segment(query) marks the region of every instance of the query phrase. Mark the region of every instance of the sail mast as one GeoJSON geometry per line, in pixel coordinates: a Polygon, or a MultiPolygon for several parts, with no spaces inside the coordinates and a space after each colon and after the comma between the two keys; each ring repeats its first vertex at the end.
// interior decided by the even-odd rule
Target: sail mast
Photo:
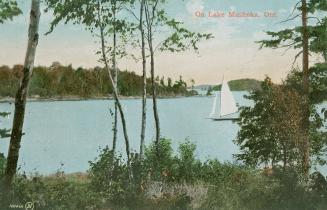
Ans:
{"type": "Polygon", "coordinates": [[[223,74],[223,76],[221,86],[220,95],[219,97],[218,94],[218,90],[216,93],[213,103],[212,111],[209,117],[215,119],[226,119],[222,117],[236,113],[238,110],[235,100],[232,93],[230,89],[227,81],[225,81],[224,76],[223,74]],[[217,106],[217,100],[219,100],[219,108],[217,106]],[[216,112],[219,111],[219,113],[216,112]]]}
{"type": "Polygon", "coordinates": [[[224,76],[223,74],[221,85],[220,93],[220,97],[219,104],[220,102],[219,107],[219,116],[222,117],[221,113],[222,103],[222,93],[224,80],[224,76]]]}
{"type": "Polygon", "coordinates": [[[235,100],[231,91],[228,85],[228,82],[224,80],[222,85],[221,96],[220,113],[220,117],[221,117],[235,113],[238,111],[235,100]]]}

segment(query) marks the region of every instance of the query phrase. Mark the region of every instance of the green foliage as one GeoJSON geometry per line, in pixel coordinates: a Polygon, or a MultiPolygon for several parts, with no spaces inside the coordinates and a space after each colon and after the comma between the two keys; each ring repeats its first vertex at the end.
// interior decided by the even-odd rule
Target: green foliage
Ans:
{"type": "Polygon", "coordinates": [[[209,87],[206,94],[208,96],[212,95],[213,88],[210,86],[209,87]]]}
{"type": "Polygon", "coordinates": [[[196,145],[187,140],[186,142],[180,144],[179,147],[179,157],[177,158],[177,162],[178,168],[176,177],[179,182],[195,183],[199,179],[199,175],[198,175],[202,168],[202,165],[200,161],[196,159],[195,154],[196,149],[196,145]]]}
{"type": "MultiPolygon", "coordinates": [[[[260,81],[253,79],[241,79],[237,80],[233,80],[228,82],[228,84],[231,90],[234,91],[250,91],[257,90],[261,88],[261,84],[260,81]]],[[[213,87],[213,90],[218,91],[222,90],[221,89],[221,85],[218,85],[213,87]]]]}
{"type": "Polygon", "coordinates": [[[272,191],[273,183],[267,186],[266,178],[260,175],[253,172],[239,170],[236,168],[225,175],[223,171],[219,173],[224,174],[224,180],[216,184],[220,184],[217,186],[212,186],[209,190],[208,195],[205,201],[202,205],[202,209],[229,209],[233,210],[244,209],[244,210],[249,209],[255,210],[256,209],[264,209],[262,203],[269,202],[269,195],[271,195],[273,190],[272,191]]]}
{"type": "MultiPolygon", "coordinates": [[[[326,164],[326,160],[321,158],[327,151],[326,144],[327,146],[327,132],[324,128],[327,118],[327,113],[326,109],[319,110],[316,106],[327,100],[327,88],[326,84],[327,78],[327,72],[326,63],[319,63],[311,67],[309,72],[310,72],[309,78],[310,82],[309,100],[311,107],[310,136],[311,134],[311,152],[315,155],[314,162],[322,165],[326,164]]],[[[293,70],[287,77],[285,84],[288,88],[291,88],[295,90],[300,93],[302,92],[302,79],[303,73],[297,70],[293,70]]]]}
{"type": "Polygon", "coordinates": [[[165,40],[160,48],[161,51],[179,52],[189,50],[187,49],[192,49],[196,51],[199,49],[197,45],[202,40],[208,40],[213,38],[213,34],[204,34],[192,32],[187,29],[182,27],[182,22],[179,22],[174,19],[169,20],[165,15],[162,9],[163,14],[161,14],[162,18],[165,22],[165,25],[172,29],[173,29],[174,32],[165,40]]]}
{"type": "MultiPolygon", "coordinates": [[[[84,25],[89,32],[97,37],[100,29],[104,32],[104,43],[110,42],[113,46],[105,44],[104,50],[107,55],[107,62],[111,62],[116,66],[113,68],[117,68],[117,60],[129,55],[127,52],[126,47],[130,40],[132,32],[137,29],[137,25],[128,21],[127,20],[123,13],[124,9],[128,8],[135,0],[108,0],[72,1],[66,0],[62,1],[50,0],[45,1],[47,7],[45,11],[48,12],[52,12],[54,18],[50,24],[50,29],[47,34],[51,33],[58,24],[62,22],[66,24],[69,23],[84,25]],[[106,40],[109,36],[110,41],[106,40]]],[[[99,61],[104,61],[101,49],[95,54],[101,55],[99,61]]],[[[116,73],[112,70],[113,75],[116,73]]]]}
{"type": "MultiPolygon", "coordinates": [[[[112,86],[110,85],[107,73],[104,69],[97,67],[93,69],[88,69],[80,68],[74,69],[71,65],[67,66],[63,66],[58,63],[54,63],[51,67],[44,67],[40,66],[34,68],[33,76],[30,85],[29,96],[44,98],[68,98],[72,97],[85,98],[90,98],[105,97],[112,93],[112,86]]],[[[12,69],[6,66],[0,67],[0,97],[14,97],[19,85],[19,79],[22,74],[22,66],[15,65],[12,69]]],[[[118,84],[119,93],[123,96],[142,96],[142,77],[133,72],[123,71],[119,71],[118,84]]],[[[186,84],[183,80],[178,80],[171,86],[163,84],[158,84],[158,90],[159,96],[191,95],[191,92],[187,91],[186,84]]]]}
{"type": "Polygon", "coordinates": [[[11,114],[7,112],[0,112],[0,117],[6,117],[11,114]]]}
{"type": "MultiPolygon", "coordinates": [[[[327,11],[326,2],[325,0],[310,0],[307,4],[308,11],[310,18],[314,20],[312,25],[309,25],[306,28],[308,33],[309,41],[309,51],[320,54],[324,56],[325,60],[327,60],[327,38],[326,33],[327,29],[327,18],[325,17],[320,18],[320,13],[327,11]]],[[[302,34],[304,30],[302,26],[297,26],[285,29],[277,32],[273,32],[269,31],[265,33],[271,37],[271,39],[258,41],[262,49],[263,47],[270,48],[277,48],[298,49],[302,48],[302,34]]],[[[292,20],[298,17],[301,17],[300,14],[293,15],[293,11],[291,15],[285,22],[292,20]]],[[[302,6],[300,2],[295,5],[295,10],[301,12],[302,6]]],[[[302,52],[301,50],[296,56],[295,60],[299,57],[302,52]]],[[[312,22],[309,20],[309,24],[312,22]]]]}
{"type": "Polygon", "coordinates": [[[0,129],[0,138],[6,138],[10,137],[10,132],[9,134],[10,130],[8,129],[0,129]]]}
{"type": "Polygon", "coordinates": [[[221,182],[221,185],[210,189],[206,200],[202,206],[202,209],[226,209],[237,210],[241,209],[246,210],[254,210],[258,209],[273,210],[301,210],[314,209],[321,210],[325,208],[327,204],[325,199],[322,199],[327,191],[325,190],[318,190],[314,187],[319,183],[320,183],[325,185],[326,179],[319,176],[323,180],[319,182],[316,178],[311,178],[312,183],[308,186],[302,185],[296,172],[292,171],[283,171],[277,168],[276,167],[271,175],[267,176],[258,171],[241,170],[236,170],[227,176],[225,181],[221,182]]]}
{"type": "MultiPolygon", "coordinates": [[[[310,81],[310,89],[309,96],[310,102],[312,105],[316,105],[321,103],[327,100],[327,63],[318,63],[316,64],[310,68],[310,73],[309,77],[310,81]]],[[[286,81],[285,81],[288,86],[293,88],[300,92],[302,91],[302,80],[303,74],[302,72],[295,69],[287,76],[287,77],[286,81]]]]}
{"type": "MultiPolygon", "coordinates": [[[[153,175],[157,172],[155,171],[167,172],[169,167],[168,162],[159,163],[160,166],[157,166],[157,160],[153,145],[147,151],[146,161],[142,165],[138,159],[138,155],[132,155],[132,159],[131,163],[134,176],[132,183],[128,182],[128,173],[125,161],[123,160],[121,156],[113,157],[112,151],[106,148],[100,153],[99,158],[95,161],[90,163],[90,189],[98,193],[98,194],[105,205],[113,209],[120,209],[124,208],[129,209],[151,209],[155,208],[164,209],[185,209],[189,202],[186,195],[181,194],[177,194],[172,197],[166,197],[156,201],[153,201],[145,195],[145,191],[149,182],[154,181],[166,181],[168,180],[163,178],[168,175],[164,173],[158,173],[157,177],[153,175]],[[149,162],[154,161],[153,164],[149,162]],[[149,181],[149,176],[151,177],[149,181]]],[[[173,162],[172,149],[168,140],[163,140],[164,143],[161,144],[161,155],[168,158],[173,162]]]]}
{"type": "MultiPolygon", "coordinates": [[[[0,139],[3,138],[11,137],[10,136],[10,130],[8,129],[1,129],[0,127],[0,139]]],[[[5,117],[9,115],[10,115],[10,113],[4,112],[0,112],[0,123],[1,121],[1,117],[5,117]]]]}
{"type": "Polygon", "coordinates": [[[13,18],[14,17],[20,15],[22,12],[19,8],[17,4],[16,0],[0,0],[0,24],[5,22],[7,20],[12,20],[13,18]]]}
{"type": "MultiPolygon", "coordinates": [[[[127,167],[123,160],[121,156],[115,157],[113,156],[113,152],[108,148],[104,148],[101,152],[98,159],[93,162],[90,162],[90,169],[89,171],[91,183],[91,188],[94,192],[98,192],[102,199],[107,205],[111,204],[116,205],[127,206],[131,203],[133,199],[137,199],[137,193],[132,185],[129,181],[129,177],[127,167]]],[[[136,164],[132,160],[132,165],[136,164]]]]}
{"type": "Polygon", "coordinates": [[[313,13],[318,10],[323,11],[327,11],[327,2],[324,0],[310,0],[308,3],[308,8],[311,13],[313,13]]]}
{"type": "Polygon", "coordinates": [[[262,85],[262,90],[258,91],[253,91],[250,96],[245,97],[254,101],[254,107],[241,107],[240,119],[237,121],[241,128],[235,141],[236,144],[240,146],[241,154],[235,155],[238,160],[241,160],[247,164],[255,166],[264,163],[268,164],[269,163],[277,158],[280,147],[278,147],[278,143],[275,138],[274,131],[271,127],[270,115],[273,108],[273,100],[272,96],[273,92],[273,86],[270,79],[266,78],[262,85]]]}
{"type": "Polygon", "coordinates": [[[225,162],[227,163],[222,163],[217,160],[208,160],[203,163],[201,168],[200,171],[200,180],[206,183],[208,183],[218,187],[222,184],[230,182],[240,182],[239,178],[241,178],[243,173],[244,174],[250,172],[252,172],[253,169],[244,165],[242,165],[235,163],[225,162]]]}
{"type": "Polygon", "coordinates": [[[101,25],[108,27],[108,32],[113,30],[113,26],[118,31],[122,32],[128,30],[132,30],[132,28],[125,27],[127,26],[126,20],[119,18],[114,18],[114,13],[117,14],[123,7],[134,1],[126,0],[88,0],[74,1],[66,0],[62,1],[52,0],[46,0],[45,2],[47,7],[45,12],[53,12],[54,18],[50,25],[50,31],[47,33],[51,33],[57,25],[61,22],[67,23],[71,22],[75,24],[83,24],[92,32],[101,25]],[[101,23],[98,17],[99,8],[102,12],[101,14],[101,23]]]}
{"type": "Polygon", "coordinates": [[[20,176],[16,177],[14,184],[14,190],[12,193],[11,199],[8,203],[20,203],[33,202],[36,208],[41,209],[49,209],[60,210],[65,209],[69,210],[80,209],[100,209],[102,205],[102,202],[97,194],[90,190],[88,183],[82,183],[78,181],[68,180],[63,174],[59,175],[58,174],[53,177],[43,177],[36,175],[32,178],[28,178],[25,176],[20,176]]]}
{"type": "MultiPolygon", "coordinates": [[[[283,163],[284,170],[289,167],[301,173],[301,165],[298,161],[301,157],[303,146],[303,136],[301,126],[303,118],[302,110],[303,108],[303,100],[301,96],[302,85],[301,84],[301,73],[295,71],[290,74],[284,84],[280,85],[274,85],[268,77],[262,84],[260,90],[253,91],[250,95],[245,97],[255,102],[253,106],[245,107],[241,107],[240,119],[237,121],[241,128],[235,141],[236,144],[240,146],[241,153],[234,156],[248,165],[259,166],[263,164],[274,166],[283,163]]],[[[315,163],[323,164],[326,162],[321,158],[324,156],[325,150],[327,144],[326,133],[323,129],[323,120],[314,106],[315,103],[323,101],[326,96],[324,84],[325,76],[321,74],[321,69],[317,70],[313,66],[311,78],[311,90],[310,95],[311,102],[310,139],[310,147],[311,160],[315,163]]]]}
{"type": "Polygon", "coordinates": [[[17,90],[19,86],[19,80],[22,75],[22,66],[15,65],[13,68],[9,68],[8,66],[1,66],[0,69],[0,92],[2,97],[15,96],[17,90]]]}
{"type": "Polygon", "coordinates": [[[293,29],[287,29],[276,32],[270,32],[272,31],[267,32],[267,35],[271,36],[273,39],[271,40],[267,40],[259,41],[257,42],[261,44],[261,48],[265,47],[268,48],[273,48],[288,47],[292,47],[296,49],[302,47],[302,40],[299,33],[301,33],[301,27],[296,27],[293,29]],[[293,41],[294,40],[291,44],[287,42],[289,42],[293,41]]]}
{"type": "Polygon", "coordinates": [[[7,158],[5,158],[3,153],[0,153],[0,180],[1,180],[3,176],[5,171],[6,159],[7,158]]]}
{"type": "Polygon", "coordinates": [[[153,54],[158,49],[161,51],[180,52],[192,49],[193,50],[198,51],[198,43],[203,40],[208,40],[213,38],[213,34],[207,34],[195,32],[191,31],[184,27],[183,22],[178,21],[174,18],[170,18],[166,11],[165,4],[168,2],[165,0],[145,0],[145,23],[148,42],[149,46],[153,47],[153,54]],[[160,30],[160,36],[164,37],[164,41],[163,41],[156,46],[153,46],[155,42],[153,42],[156,37],[155,32],[160,30]]]}
{"type": "Polygon", "coordinates": [[[146,146],[145,152],[145,156],[144,165],[151,177],[151,179],[160,181],[162,180],[171,181],[175,179],[174,175],[176,170],[175,160],[173,154],[173,150],[171,144],[171,140],[167,139],[161,139],[159,142],[158,149],[154,142],[147,147],[146,146]]]}
{"type": "MultiPolygon", "coordinates": [[[[87,174],[73,174],[67,175],[60,171],[53,175],[44,177],[36,174],[28,178],[25,174],[15,176],[14,190],[10,196],[10,203],[17,203],[34,202],[37,209],[65,209],[69,210],[82,209],[106,209],[147,210],[156,209],[161,210],[212,209],[259,210],[263,209],[272,210],[280,209],[284,210],[303,210],[312,209],[321,210],[326,208],[327,184],[326,178],[318,172],[314,172],[310,177],[309,185],[303,185],[296,171],[289,168],[285,171],[279,167],[261,170],[234,163],[221,163],[216,160],[208,160],[202,164],[195,156],[196,146],[187,140],[179,145],[178,154],[174,153],[171,144],[171,140],[163,139],[160,142],[160,159],[158,160],[154,143],[148,146],[144,162],[140,163],[137,155],[132,156],[133,181],[129,183],[126,162],[120,155],[114,157],[110,149],[104,148],[95,160],[90,162],[90,168],[87,174]]],[[[6,161],[0,156],[0,166],[6,161]]]]}

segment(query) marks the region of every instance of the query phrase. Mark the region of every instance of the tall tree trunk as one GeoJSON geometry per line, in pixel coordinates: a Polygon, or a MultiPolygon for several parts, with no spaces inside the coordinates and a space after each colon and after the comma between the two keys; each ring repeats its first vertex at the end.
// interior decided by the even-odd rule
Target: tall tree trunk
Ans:
{"type": "Polygon", "coordinates": [[[16,94],[15,103],[15,108],[14,117],[8,155],[4,178],[4,186],[6,190],[10,190],[13,179],[17,169],[17,164],[19,156],[19,150],[21,146],[21,140],[23,133],[22,133],[24,121],[26,102],[26,98],[27,98],[30,80],[32,76],[33,68],[35,57],[39,36],[38,31],[39,27],[40,11],[40,0],[32,0],[31,7],[30,18],[30,22],[28,36],[28,44],[25,59],[23,73],[23,77],[21,81],[20,86],[16,94]]]}
{"type": "Polygon", "coordinates": [[[153,31],[152,27],[154,19],[156,7],[159,1],[157,0],[156,1],[152,9],[152,11],[149,11],[149,6],[147,1],[145,1],[145,13],[147,25],[147,39],[150,52],[150,60],[151,80],[151,89],[152,93],[153,109],[155,122],[156,132],[156,138],[155,140],[157,156],[159,156],[159,152],[160,132],[160,124],[157,105],[156,91],[155,72],[154,74],[155,69],[154,58],[153,37],[153,31]]]}
{"type": "Polygon", "coordinates": [[[143,76],[142,74],[143,80],[143,84],[142,103],[142,113],[141,132],[140,151],[140,158],[142,161],[144,154],[144,147],[146,124],[146,112],[147,92],[146,87],[147,83],[146,72],[146,62],[145,43],[145,37],[143,23],[143,17],[144,12],[145,0],[143,0],[141,1],[140,12],[140,28],[142,43],[142,64],[143,76]]]}
{"type": "Polygon", "coordinates": [[[153,42],[152,32],[152,28],[150,26],[149,39],[150,58],[151,76],[152,93],[153,107],[154,117],[155,121],[156,133],[156,141],[157,153],[159,152],[158,150],[160,138],[160,124],[158,112],[157,103],[157,95],[155,77],[154,55],[153,42]]]}
{"type": "Polygon", "coordinates": [[[303,166],[304,174],[307,178],[308,177],[310,166],[310,156],[309,152],[310,144],[309,130],[310,122],[309,117],[310,119],[310,114],[309,91],[309,40],[307,24],[307,15],[308,13],[306,0],[302,0],[302,25],[303,29],[302,33],[303,55],[302,66],[303,64],[303,83],[304,99],[303,122],[302,124],[303,128],[302,128],[304,133],[303,138],[303,166]]]}
{"type": "MultiPolygon", "coordinates": [[[[113,8],[114,6],[113,13],[114,24],[113,27],[113,52],[112,57],[113,67],[115,88],[117,89],[117,95],[118,93],[118,71],[116,61],[116,54],[117,42],[116,25],[115,27],[116,21],[116,0],[113,0],[113,8]]],[[[118,111],[117,102],[115,102],[114,112],[114,116],[113,135],[113,147],[112,145],[113,154],[115,155],[117,140],[117,127],[118,115],[118,111]]]]}
{"type": "Polygon", "coordinates": [[[98,18],[100,30],[101,46],[101,50],[103,61],[105,65],[110,82],[113,88],[113,92],[115,101],[116,102],[121,119],[125,141],[126,154],[127,158],[127,164],[130,182],[132,178],[133,177],[131,168],[130,157],[130,153],[129,138],[128,138],[126,122],[124,113],[118,96],[118,92],[112,75],[112,71],[110,70],[107,58],[106,51],[104,29],[101,16],[101,4],[99,0],[98,2],[98,18]]]}

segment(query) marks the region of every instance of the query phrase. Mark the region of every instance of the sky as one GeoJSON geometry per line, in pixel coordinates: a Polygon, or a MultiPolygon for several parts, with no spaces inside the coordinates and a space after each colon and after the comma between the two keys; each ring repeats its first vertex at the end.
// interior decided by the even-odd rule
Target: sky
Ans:
{"type": "MultiPolygon", "coordinates": [[[[245,78],[263,79],[267,74],[275,82],[279,83],[291,69],[294,56],[297,52],[293,50],[286,51],[282,50],[264,49],[260,50],[256,41],[267,38],[264,31],[275,31],[299,24],[298,20],[286,23],[279,23],[288,18],[298,0],[176,0],[169,0],[165,7],[169,15],[180,21],[184,22],[185,26],[191,30],[203,33],[212,33],[215,37],[210,40],[201,42],[199,52],[190,51],[179,53],[173,53],[163,52],[156,54],[156,75],[178,79],[181,74],[186,81],[194,79],[197,85],[202,84],[218,84],[223,76],[229,80],[245,78]],[[232,17],[228,17],[228,12],[249,12],[256,13],[261,17],[232,17]],[[215,18],[208,15],[213,12],[225,13],[225,17],[215,18]],[[201,12],[206,17],[197,17],[201,12]],[[269,13],[273,17],[264,17],[269,13]]],[[[75,67],[84,67],[89,68],[102,65],[98,62],[99,57],[95,54],[99,47],[98,38],[93,36],[81,25],[61,24],[49,35],[44,35],[49,29],[49,25],[53,17],[51,13],[43,12],[41,16],[40,29],[40,38],[36,56],[35,65],[51,66],[52,62],[57,61],[64,65],[71,64],[75,67]]],[[[20,6],[23,11],[23,14],[6,23],[0,25],[0,65],[6,65],[23,64],[27,42],[27,34],[29,18],[30,0],[18,0],[20,6]]],[[[131,59],[123,59],[118,62],[120,69],[133,71],[141,75],[142,69],[141,62],[136,62],[131,59]]],[[[161,32],[157,38],[157,42],[164,38],[161,32]]]]}

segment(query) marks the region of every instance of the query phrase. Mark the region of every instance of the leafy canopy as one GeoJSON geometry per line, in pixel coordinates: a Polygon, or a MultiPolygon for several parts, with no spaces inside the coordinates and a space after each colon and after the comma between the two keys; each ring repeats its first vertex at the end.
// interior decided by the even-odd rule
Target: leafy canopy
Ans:
{"type": "Polygon", "coordinates": [[[14,17],[20,15],[22,12],[18,6],[16,1],[14,0],[0,0],[0,24],[5,22],[7,20],[12,20],[13,18],[14,17]]]}
{"type": "MultiPolygon", "coordinates": [[[[262,82],[260,90],[256,90],[246,97],[254,102],[253,106],[241,107],[240,119],[237,121],[241,128],[234,143],[240,146],[241,153],[235,155],[237,159],[249,165],[257,166],[263,164],[279,165],[281,163],[288,167],[301,171],[301,165],[298,164],[298,159],[301,157],[303,145],[303,135],[301,127],[303,103],[301,96],[301,72],[294,71],[289,74],[283,85],[274,85],[268,77],[262,82]]],[[[322,129],[324,120],[317,109],[314,104],[322,100],[322,96],[327,97],[324,94],[320,95],[323,85],[320,80],[316,78],[311,80],[312,85],[310,95],[311,100],[310,147],[312,160],[316,160],[319,164],[324,164],[323,157],[327,143],[327,132],[322,129]]],[[[310,76],[314,78],[315,73],[310,76]]]]}
{"type": "MultiPolygon", "coordinates": [[[[6,129],[1,129],[0,127],[0,138],[5,138],[10,137],[10,130],[6,129]]],[[[9,115],[11,113],[4,112],[0,112],[0,117],[5,117],[9,115]]]]}
{"type": "MultiPolygon", "coordinates": [[[[326,61],[327,57],[327,17],[321,17],[321,13],[327,11],[327,0],[310,0],[307,4],[309,15],[308,19],[309,25],[308,24],[307,29],[309,40],[309,50],[315,53],[322,54],[326,61]]],[[[277,48],[298,49],[302,48],[302,38],[303,26],[294,26],[296,27],[289,28],[279,31],[275,32],[271,31],[266,32],[272,39],[263,40],[256,42],[261,45],[261,48],[265,47],[270,48],[277,48]]],[[[295,7],[294,10],[288,19],[282,22],[288,22],[300,17],[301,13],[302,5],[299,5],[300,1],[295,7]],[[299,14],[293,14],[297,12],[299,14]]],[[[296,56],[295,60],[301,55],[302,51],[300,51],[296,56]]]]}
{"type": "Polygon", "coordinates": [[[185,51],[190,49],[198,51],[198,43],[203,40],[208,40],[213,38],[213,35],[211,34],[200,33],[191,31],[184,27],[183,23],[173,18],[169,17],[164,7],[168,0],[145,0],[145,23],[147,31],[147,35],[148,40],[157,44],[154,46],[154,51],[158,50],[162,51],[177,52],[185,51]],[[162,41],[154,40],[154,38],[158,38],[162,41]],[[155,35],[156,31],[159,34],[155,35]]]}

